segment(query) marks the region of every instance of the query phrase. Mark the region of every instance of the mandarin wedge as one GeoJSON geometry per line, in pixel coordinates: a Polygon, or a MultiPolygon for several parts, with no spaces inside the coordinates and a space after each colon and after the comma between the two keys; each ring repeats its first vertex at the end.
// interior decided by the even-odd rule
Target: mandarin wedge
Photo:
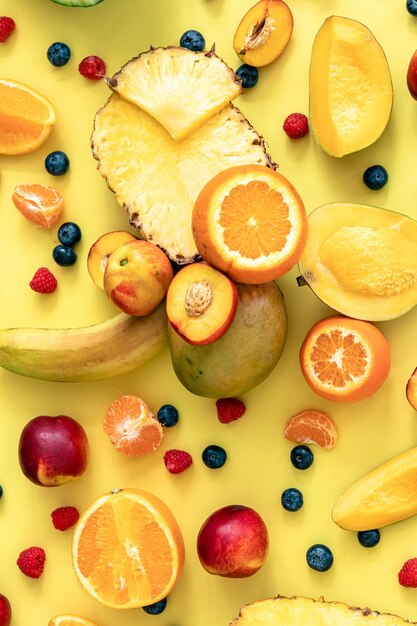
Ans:
{"type": "Polygon", "coordinates": [[[60,191],[52,187],[46,185],[33,183],[34,184],[20,184],[16,186],[12,196],[13,203],[23,216],[35,225],[41,228],[49,229],[57,222],[64,208],[64,200],[60,191]]]}
{"type": "Polygon", "coordinates": [[[96,600],[107,607],[124,609],[142,607],[156,602],[166,597],[171,591],[178,580],[182,571],[185,551],[181,531],[173,514],[166,504],[155,495],[138,489],[118,489],[100,496],[81,515],[74,531],[72,547],[72,557],[74,569],[81,584],[96,600]]]}
{"type": "Polygon", "coordinates": [[[276,171],[261,165],[238,165],[225,170],[215,176],[203,187],[196,200],[192,216],[192,230],[197,247],[204,260],[238,282],[250,284],[259,284],[271,281],[287,273],[298,261],[302,253],[307,237],[307,217],[303,203],[298,193],[290,182],[276,171]]]}
{"type": "Polygon", "coordinates": [[[0,154],[7,155],[16,155],[29,153],[40,147],[49,136],[56,119],[56,112],[54,106],[42,95],[27,85],[12,80],[0,79],[0,154]]]}
{"type": "Polygon", "coordinates": [[[88,619],[84,618],[80,616],[69,614],[61,614],[55,616],[48,621],[48,626],[97,626],[97,624],[88,619]]]}
{"type": "Polygon", "coordinates": [[[337,443],[337,429],[334,420],[325,412],[320,410],[308,409],[301,412],[289,418],[284,427],[284,435],[289,441],[306,444],[315,444],[322,448],[330,449],[337,443]]]}
{"type": "Polygon", "coordinates": [[[300,351],[300,366],[305,379],[315,393],[327,399],[339,402],[353,402],[362,400],[374,394],[386,380],[390,370],[390,350],[387,340],[379,329],[371,323],[342,316],[333,316],[324,319],[313,325],[303,342],[300,351]]]}

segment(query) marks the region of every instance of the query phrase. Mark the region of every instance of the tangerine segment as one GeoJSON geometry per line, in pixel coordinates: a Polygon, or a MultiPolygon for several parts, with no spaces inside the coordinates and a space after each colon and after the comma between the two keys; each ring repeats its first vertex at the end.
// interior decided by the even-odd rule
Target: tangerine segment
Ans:
{"type": "Polygon", "coordinates": [[[377,391],[386,379],[390,370],[390,350],[387,340],[378,328],[371,323],[342,316],[333,316],[317,322],[309,331],[300,349],[300,366],[306,381],[317,394],[328,399],[341,402],[351,402],[363,400],[377,391]]]}
{"type": "Polygon", "coordinates": [[[40,184],[21,184],[16,186],[12,198],[14,204],[19,211],[30,221],[37,226],[47,229],[51,228],[58,220],[64,208],[64,202],[62,194],[56,189],[52,187],[40,184]]]}
{"type": "Polygon", "coordinates": [[[140,397],[132,394],[126,394],[119,397],[109,407],[104,418],[103,427],[111,442],[119,452],[129,456],[140,456],[155,451],[161,443],[163,436],[163,428],[156,415],[140,397]]]}
{"type": "Polygon", "coordinates": [[[338,436],[335,421],[325,412],[320,410],[308,409],[297,414],[288,419],[284,428],[284,436],[288,439],[293,442],[311,444],[315,444],[322,448],[330,449],[336,444],[338,436]]]}
{"type": "Polygon", "coordinates": [[[95,598],[104,605],[114,608],[132,608],[145,606],[165,598],[170,592],[181,574],[184,560],[184,544],[180,529],[172,513],[165,503],[152,494],[136,489],[121,489],[103,495],[96,499],[79,518],[73,535],[72,554],[74,569],[83,587],[95,598]]]}
{"type": "Polygon", "coordinates": [[[66,614],[63,614],[52,617],[48,622],[48,626],[98,626],[93,622],[85,618],[75,615],[66,614]]]}
{"type": "Polygon", "coordinates": [[[9,155],[25,154],[36,149],[45,142],[49,135],[55,122],[56,116],[55,108],[46,98],[30,87],[15,81],[0,79],[0,154],[9,155]]]}
{"type": "Polygon", "coordinates": [[[192,230],[199,253],[209,264],[226,273],[237,282],[253,284],[258,284],[276,279],[286,273],[297,263],[305,246],[307,235],[307,217],[303,203],[298,193],[288,180],[271,168],[259,165],[241,165],[224,170],[212,178],[203,188],[199,194],[195,203],[192,216],[192,230]]]}

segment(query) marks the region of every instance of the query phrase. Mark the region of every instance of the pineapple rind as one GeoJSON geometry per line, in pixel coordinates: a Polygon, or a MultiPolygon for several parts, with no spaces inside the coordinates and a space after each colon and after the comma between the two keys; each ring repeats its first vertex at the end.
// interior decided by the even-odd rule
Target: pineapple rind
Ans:
{"type": "Polygon", "coordinates": [[[357,608],[341,602],[327,601],[321,598],[317,600],[302,596],[287,597],[283,596],[255,602],[242,607],[238,616],[231,621],[229,626],[330,626],[336,625],[341,626],[403,626],[415,623],[396,615],[374,611],[368,608],[357,608]]]}
{"type": "Polygon", "coordinates": [[[96,114],[92,139],[93,156],[98,160],[98,168],[116,197],[117,202],[126,210],[131,225],[138,230],[141,237],[154,243],[163,249],[172,260],[179,264],[190,263],[199,257],[191,227],[191,217],[195,199],[204,185],[221,170],[240,164],[257,164],[274,167],[263,140],[237,108],[230,103],[180,143],[175,141],[163,127],[143,110],[114,93],[96,114]]]}
{"type": "Polygon", "coordinates": [[[161,123],[174,139],[181,140],[187,136],[213,115],[242,93],[241,81],[227,64],[213,52],[196,52],[180,47],[171,46],[164,48],[152,48],[129,61],[111,78],[107,80],[108,86],[125,99],[139,106],[161,123]]]}

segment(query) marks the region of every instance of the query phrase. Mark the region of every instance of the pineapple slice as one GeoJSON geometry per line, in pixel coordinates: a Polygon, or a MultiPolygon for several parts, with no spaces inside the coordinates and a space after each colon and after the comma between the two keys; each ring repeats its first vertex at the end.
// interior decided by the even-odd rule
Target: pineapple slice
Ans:
{"type": "Polygon", "coordinates": [[[126,210],[131,225],[139,231],[140,236],[161,247],[172,260],[179,264],[193,262],[198,256],[191,226],[191,217],[195,199],[202,188],[215,174],[231,166],[243,164],[258,164],[276,168],[266,151],[264,141],[235,106],[230,104],[219,111],[181,142],[176,141],[157,121],[142,109],[113,93],[105,105],[96,113],[92,138],[93,155],[98,161],[98,168],[116,197],[117,202],[126,210]]]}
{"type": "Polygon", "coordinates": [[[368,608],[362,608],[353,607],[341,602],[326,602],[322,597],[317,601],[311,598],[296,596],[289,598],[282,596],[252,603],[245,606],[241,609],[239,616],[233,619],[229,626],[325,626],[371,626],[406,626],[414,623],[395,615],[373,611],[368,608]]]}
{"type": "Polygon", "coordinates": [[[187,136],[235,98],[242,92],[241,81],[230,67],[211,50],[207,53],[191,51],[185,48],[171,46],[164,48],[152,48],[125,64],[120,71],[106,81],[110,88],[121,95],[125,99],[137,105],[160,122],[174,139],[181,140],[187,136]]]}

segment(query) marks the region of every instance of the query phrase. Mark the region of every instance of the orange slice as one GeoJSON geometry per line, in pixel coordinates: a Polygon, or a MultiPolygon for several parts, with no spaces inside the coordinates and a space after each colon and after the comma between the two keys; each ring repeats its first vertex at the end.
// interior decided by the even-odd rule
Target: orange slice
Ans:
{"type": "Polygon", "coordinates": [[[308,409],[297,414],[288,419],[284,428],[284,436],[289,440],[293,442],[308,444],[315,444],[322,448],[330,449],[337,443],[337,429],[334,420],[326,413],[320,410],[308,409]]]}
{"type": "Polygon", "coordinates": [[[44,143],[48,137],[55,122],[56,114],[54,106],[42,95],[30,87],[21,83],[12,80],[0,79],[0,154],[7,155],[16,155],[28,153],[36,149],[44,143]]]}
{"type": "Polygon", "coordinates": [[[129,456],[140,456],[155,451],[161,443],[163,436],[163,428],[158,420],[156,415],[140,397],[132,394],[122,395],[113,402],[108,409],[104,418],[103,427],[111,442],[119,452],[129,456]]]}
{"type": "Polygon", "coordinates": [[[114,608],[132,608],[145,606],[161,600],[169,594],[176,583],[182,571],[184,559],[184,545],[180,528],[172,513],[165,503],[154,495],[138,489],[121,489],[102,495],[95,500],[80,517],[73,534],[72,555],[74,569],[83,587],[102,604],[114,608]]]}
{"type": "Polygon", "coordinates": [[[386,380],[390,370],[390,350],[387,340],[378,328],[370,322],[339,316],[332,316],[318,322],[309,330],[300,350],[300,363],[302,372],[308,384],[318,395],[331,400],[342,402],[360,401],[374,394],[386,380]]]}
{"type": "Polygon", "coordinates": [[[16,186],[12,198],[14,204],[19,211],[31,222],[37,226],[47,229],[51,228],[58,220],[64,208],[64,202],[62,194],[56,189],[52,187],[40,184],[21,184],[16,186]]]}
{"type": "Polygon", "coordinates": [[[84,618],[76,615],[62,614],[63,615],[58,615],[50,619],[47,626],[98,626],[90,620],[84,618]]]}
{"type": "Polygon", "coordinates": [[[199,253],[209,264],[224,272],[237,282],[255,284],[271,281],[288,272],[298,261],[306,243],[307,231],[307,219],[303,202],[294,187],[285,177],[268,167],[259,165],[241,165],[224,170],[211,179],[203,188],[196,199],[192,216],[192,230],[199,253]]]}

